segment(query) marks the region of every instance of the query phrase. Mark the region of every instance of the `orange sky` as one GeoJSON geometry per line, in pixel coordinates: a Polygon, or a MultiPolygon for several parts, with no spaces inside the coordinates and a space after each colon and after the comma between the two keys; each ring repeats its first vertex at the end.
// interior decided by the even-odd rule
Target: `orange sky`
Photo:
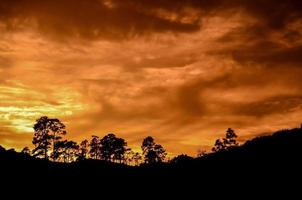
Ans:
{"type": "Polygon", "coordinates": [[[172,154],[186,153],[194,156],[198,149],[210,149],[216,138],[224,136],[226,128],[232,127],[237,133],[241,141],[282,128],[297,126],[301,123],[302,109],[302,11],[302,4],[301,0],[267,1],[214,0],[210,1],[200,0],[76,0],[0,0],[0,144],[5,147],[21,148],[30,145],[33,132],[32,127],[36,118],[45,115],[61,119],[69,129],[68,138],[79,141],[92,135],[102,136],[111,132],[126,139],[130,147],[138,149],[144,137],[151,135],[172,154]]]}

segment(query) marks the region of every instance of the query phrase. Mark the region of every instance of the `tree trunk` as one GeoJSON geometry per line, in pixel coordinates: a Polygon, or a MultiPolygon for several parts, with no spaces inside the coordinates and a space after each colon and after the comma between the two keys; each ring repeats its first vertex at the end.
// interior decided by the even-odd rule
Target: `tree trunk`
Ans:
{"type": "MultiPolygon", "coordinates": [[[[53,138],[53,155],[55,152],[55,139],[56,135],[54,131],[53,135],[54,133],[53,138]]],[[[55,161],[55,158],[53,158],[53,161],[55,161]]]]}

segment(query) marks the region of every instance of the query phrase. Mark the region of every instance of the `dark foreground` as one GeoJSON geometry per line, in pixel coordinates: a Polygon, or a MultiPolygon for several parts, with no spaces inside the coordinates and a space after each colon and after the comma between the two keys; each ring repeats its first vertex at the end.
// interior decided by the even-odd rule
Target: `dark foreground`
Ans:
{"type": "Polygon", "coordinates": [[[302,129],[298,129],[286,130],[277,132],[271,136],[259,137],[247,142],[243,145],[229,150],[210,154],[200,158],[192,159],[181,158],[172,163],[164,163],[151,166],[143,165],[139,167],[135,167],[93,160],[87,160],[68,164],[62,163],[55,163],[48,161],[33,158],[16,152],[4,150],[0,150],[0,172],[2,184],[12,188],[16,187],[37,189],[38,188],[52,188],[59,191],[65,188],[80,188],[90,190],[97,188],[102,191],[106,191],[106,189],[113,189],[117,191],[123,190],[132,192],[146,190],[152,193],[162,191],[168,191],[175,195],[179,192],[186,190],[197,191],[202,191],[206,188],[222,189],[233,190],[229,192],[234,192],[238,190],[259,191],[263,190],[267,191],[267,187],[273,187],[274,193],[289,187],[293,188],[301,186],[302,176],[302,129]]]}

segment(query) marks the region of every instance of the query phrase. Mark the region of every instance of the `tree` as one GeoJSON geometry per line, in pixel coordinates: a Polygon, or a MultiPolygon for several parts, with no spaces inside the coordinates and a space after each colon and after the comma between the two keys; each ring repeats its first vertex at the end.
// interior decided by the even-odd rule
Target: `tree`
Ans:
{"type": "Polygon", "coordinates": [[[73,161],[77,160],[78,150],[79,152],[79,146],[76,142],[72,141],[68,141],[65,143],[64,154],[63,152],[64,157],[64,161],[67,162],[75,162],[73,161]]]}
{"type": "Polygon", "coordinates": [[[79,147],[76,142],[72,141],[65,140],[63,141],[59,141],[55,143],[56,147],[56,151],[52,154],[54,160],[59,161],[68,162],[72,162],[76,160],[76,157],[78,154],[79,147]]]}
{"type": "Polygon", "coordinates": [[[222,139],[218,139],[215,141],[214,148],[213,146],[212,151],[216,152],[221,151],[226,149],[225,145],[224,145],[223,141],[220,140],[222,139]]]}
{"type": "Polygon", "coordinates": [[[133,165],[138,166],[142,161],[142,157],[140,153],[138,152],[134,152],[133,150],[129,149],[128,149],[125,155],[125,156],[124,160],[126,164],[131,165],[133,165]]]}
{"type": "Polygon", "coordinates": [[[221,139],[217,139],[215,142],[214,147],[213,146],[212,151],[216,152],[230,149],[231,148],[239,145],[236,139],[238,137],[235,133],[233,129],[229,128],[228,128],[226,132],[226,134],[225,138],[221,139]]]}
{"type": "Polygon", "coordinates": [[[88,140],[83,140],[80,144],[79,148],[78,159],[79,160],[85,160],[87,157],[88,150],[89,144],[88,140]]]}
{"type": "Polygon", "coordinates": [[[66,134],[65,125],[58,119],[53,119],[46,117],[48,116],[43,116],[36,120],[34,127],[35,135],[34,133],[33,143],[35,146],[35,150],[34,148],[33,152],[36,157],[40,157],[43,156],[46,160],[48,157],[48,151],[50,148],[51,142],[53,147],[52,152],[53,153],[55,153],[56,149],[56,147],[55,143],[62,138],[61,137],[60,135],[64,135],[66,134]]]}
{"type": "Polygon", "coordinates": [[[110,133],[102,138],[100,142],[101,146],[101,154],[103,159],[107,161],[117,162],[121,162],[120,163],[124,160],[124,156],[127,150],[126,145],[127,147],[127,144],[124,139],[120,138],[117,138],[114,134],[110,133]]]}
{"type": "Polygon", "coordinates": [[[124,163],[128,165],[132,165],[133,163],[133,159],[134,151],[133,151],[130,149],[127,150],[129,151],[126,151],[124,158],[124,163]]]}
{"type": "Polygon", "coordinates": [[[65,125],[58,119],[48,119],[48,127],[51,134],[53,146],[53,152],[51,153],[55,153],[56,151],[56,147],[55,143],[61,139],[62,138],[61,135],[66,135],[65,125]]]}
{"type": "Polygon", "coordinates": [[[97,159],[101,159],[102,155],[101,157],[101,147],[100,138],[97,136],[92,136],[92,138],[89,145],[90,146],[90,150],[89,152],[90,158],[97,159]]]}
{"type": "Polygon", "coordinates": [[[26,155],[30,155],[30,153],[31,153],[29,148],[28,147],[24,147],[21,151],[22,154],[26,155]]]}
{"type": "Polygon", "coordinates": [[[144,139],[141,147],[144,155],[148,152],[147,151],[151,150],[155,145],[155,143],[154,139],[150,136],[149,136],[144,139]]]}
{"type": "Polygon", "coordinates": [[[135,165],[138,166],[140,163],[141,165],[142,159],[142,155],[140,153],[136,152],[133,154],[133,158],[132,159],[135,165]]]}
{"type": "Polygon", "coordinates": [[[226,147],[226,148],[230,148],[236,146],[238,146],[239,145],[237,141],[236,142],[236,138],[239,136],[236,135],[234,130],[230,128],[228,128],[226,133],[226,137],[223,140],[223,142],[226,147]]]}
{"type": "Polygon", "coordinates": [[[199,149],[197,151],[197,157],[199,158],[205,156],[207,153],[205,150],[199,149]]]}
{"type": "Polygon", "coordinates": [[[113,161],[121,163],[125,161],[125,153],[131,150],[130,148],[127,148],[127,144],[125,140],[122,138],[116,138],[115,142],[114,143],[114,148],[112,156],[113,161]]]}
{"type": "Polygon", "coordinates": [[[35,125],[34,126],[34,131],[35,131],[32,143],[36,146],[35,147],[32,152],[33,156],[41,158],[48,159],[48,150],[50,149],[51,141],[52,137],[50,136],[48,127],[47,126],[48,122],[48,118],[46,117],[42,117],[37,120],[35,125]]]}
{"type": "Polygon", "coordinates": [[[166,152],[164,148],[159,144],[156,144],[154,140],[150,135],[143,140],[141,148],[142,148],[143,154],[144,155],[145,163],[152,164],[160,162],[163,162],[166,156],[166,152]]]}

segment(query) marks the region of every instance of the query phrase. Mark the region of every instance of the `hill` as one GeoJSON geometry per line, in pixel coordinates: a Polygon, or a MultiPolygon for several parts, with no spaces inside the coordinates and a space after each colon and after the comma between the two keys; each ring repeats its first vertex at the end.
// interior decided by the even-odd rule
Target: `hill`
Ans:
{"type": "MultiPolygon", "coordinates": [[[[240,146],[209,154],[199,158],[191,158],[184,155],[174,159],[169,163],[164,163],[153,165],[143,165],[136,167],[96,160],[87,160],[71,163],[56,163],[44,160],[33,158],[25,154],[19,153],[12,150],[6,150],[0,147],[0,172],[2,181],[13,183],[27,181],[35,184],[37,180],[41,181],[46,180],[45,184],[59,181],[63,181],[67,185],[79,183],[91,183],[95,180],[102,180],[97,184],[107,187],[125,186],[126,181],[138,183],[151,184],[156,183],[157,187],[171,184],[180,187],[192,185],[201,181],[199,184],[216,185],[233,182],[245,184],[250,184],[255,181],[259,185],[263,185],[281,183],[281,180],[293,181],[300,179],[301,175],[302,147],[302,128],[296,128],[289,130],[282,130],[275,133],[270,136],[264,136],[255,138],[240,146]]],[[[143,185],[137,184],[141,188],[143,185]]]]}

